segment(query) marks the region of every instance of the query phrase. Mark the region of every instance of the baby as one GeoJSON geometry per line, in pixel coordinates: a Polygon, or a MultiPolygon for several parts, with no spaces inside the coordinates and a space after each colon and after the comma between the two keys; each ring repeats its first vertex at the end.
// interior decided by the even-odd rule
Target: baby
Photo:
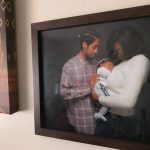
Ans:
{"type": "MultiPolygon", "coordinates": [[[[99,96],[109,96],[109,94],[107,90],[108,89],[107,84],[107,79],[112,70],[114,65],[113,64],[110,60],[106,59],[102,59],[102,60],[98,62],[97,69],[97,74],[101,75],[100,76],[97,80],[95,85],[94,88],[95,93],[99,96]]],[[[99,119],[105,122],[107,121],[107,119],[104,115],[107,113],[108,109],[108,107],[102,106],[99,111],[100,112],[95,113],[94,115],[95,119],[99,119]]]]}

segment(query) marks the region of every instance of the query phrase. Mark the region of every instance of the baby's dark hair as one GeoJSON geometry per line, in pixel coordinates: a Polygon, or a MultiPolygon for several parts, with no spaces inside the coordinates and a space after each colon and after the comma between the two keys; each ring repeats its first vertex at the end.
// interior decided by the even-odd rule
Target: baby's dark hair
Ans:
{"type": "Polygon", "coordinates": [[[111,62],[112,61],[107,58],[105,58],[101,60],[97,63],[97,67],[98,69],[100,65],[107,62],[111,62]]]}
{"type": "Polygon", "coordinates": [[[91,30],[87,30],[79,34],[81,35],[79,35],[80,41],[80,46],[82,49],[83,42],[86,42],[87,45],[93,44],[92,43],[96,40],[94,39],[99,38],[100,40],[100,36],[97,34],[99,33],[97,33],[93,30],[89,29],[91,30]]]}

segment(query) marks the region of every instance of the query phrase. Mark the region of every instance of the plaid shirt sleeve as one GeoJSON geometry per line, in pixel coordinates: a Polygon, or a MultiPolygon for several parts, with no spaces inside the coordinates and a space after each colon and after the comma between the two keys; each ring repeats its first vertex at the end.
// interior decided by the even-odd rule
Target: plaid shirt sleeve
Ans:
{"type": "Polygon", "coordinates": [[[89,87],[86,87],[78,89],[73,88],[72,80],[71,78],[70,69],[69,65],[65,64],[67,65],[64,65],[61,77],[60,90],[60,94],[64,99],[69,100],[82,98],[88,96],[90,94],[90,90],[89,87]]]}

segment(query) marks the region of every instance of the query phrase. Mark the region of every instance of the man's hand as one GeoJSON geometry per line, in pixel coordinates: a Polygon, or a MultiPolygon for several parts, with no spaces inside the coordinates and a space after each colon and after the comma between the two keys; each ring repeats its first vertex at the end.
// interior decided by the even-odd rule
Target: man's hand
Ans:
{"type": "Polygon", "coordinates": [[[90,89],[94,87],[95,84],[97,79],[99,76],[98,74],[93,74],[90,79],[89,85],[90,89]]]}

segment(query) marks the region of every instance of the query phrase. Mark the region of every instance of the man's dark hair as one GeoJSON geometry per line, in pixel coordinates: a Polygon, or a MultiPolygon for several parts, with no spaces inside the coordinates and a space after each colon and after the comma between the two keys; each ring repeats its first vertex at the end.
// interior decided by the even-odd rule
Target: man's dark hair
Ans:
{"type": "Polygon", "coordinates": [[[111,33],[108,39],[107,44],[107,48],[109,52],[108,52],[110,59],[115,60],[113,59],[117,59],[117,56],[114,56],[114,44],[117,42],[119,42],[122,47],[123,50],[125,55],[125,59],[129,59],[134,56],[140,54],[147,55],[146,49],[145,48],[143,39],[139,32],[134,28],[132,27],[121,27],[119,28],[118,28],[111,33]]]}
{"type": "Polygon", "coordinates": [[[83,32],[79,35],[80,41],[80,46],[82,49],[83,42],[86,42],[87,46],[88,45],[92,44],[95,40],[96,38],[100,38],[98,34],[99,33],[97,33],[93,30],[87,30],[83,32]]]}

